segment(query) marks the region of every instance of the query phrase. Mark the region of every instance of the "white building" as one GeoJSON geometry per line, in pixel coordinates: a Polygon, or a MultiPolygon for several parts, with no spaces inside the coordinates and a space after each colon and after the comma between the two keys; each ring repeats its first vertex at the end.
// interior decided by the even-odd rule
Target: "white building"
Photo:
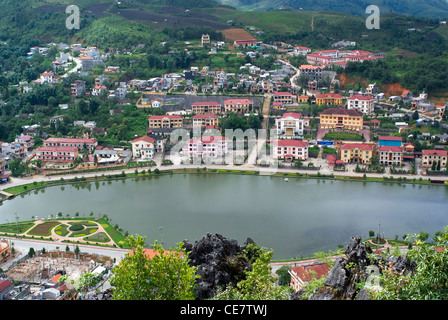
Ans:
{"type": "Polygon", "coordinates": [[[190,158],[200,158],[217,159],[218,157],[222,157],[227,153],[228,149],[227,141],[225,137],[219,136],[203,136],[199,139],[192,139],[183,147],[182,152],[183,156],[186,156],[190,158]]]}
{"type": "Polygon", "coordinates": [[[306,160],[308,157],[308,143],[304,141],[294,140],[290,140],[284,139],[286,140],[279,140],[274,143],[274,147],[273,154],[276,159],[284,159],[285,161],[300,160],[306,160]]]}
{"type": "Polygon", "coordinates": [[[275,119],[275,127],[277,131],[278,137],[281,139],[293,139],[303,135],[304,126],[305,127],[309,125],[308,119],[302,118],[302,114],[298,113],[290,112],[288,113],[284,113],[282,117],[275,119]]]}
{"type": "Polygon", "coordinates": [[[358,111],[362,113],[363,114],[373,114],[374,110],[374,103],[375,99],[374,97],[370,95],[365,95],[357,94],[347,99],[347,109],[353,109],[358,111]]]}
{"type": "Polygon", "coordinates": [[[154,144],[155,140],[152,138],[147,136],[143,136],[133,140],[131,144],[132,144],[132,148],[133,158],[135,159],[148,160],[152,160],[154,157],[155,152],[155,148],[154,144]]]}

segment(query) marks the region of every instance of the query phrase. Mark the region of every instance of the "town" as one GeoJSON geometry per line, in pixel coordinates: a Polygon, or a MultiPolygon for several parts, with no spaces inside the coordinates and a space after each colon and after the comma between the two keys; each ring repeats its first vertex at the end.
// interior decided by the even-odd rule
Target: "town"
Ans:
{"type": "MultiPolygon", "coordinates": [[[[269,45],[245,38],[232,41],[213,41],[205,33],[195,46],[208,51],[211,57],[227,46],[226,54],[244,57],[237,73],[223,69],[211,70],[209,66],[193,67],[178,74],[164,74],[159,77],[143,80],[116,81],[121,77],[120,67],[107,64],[113,52],[93,47],[83,47],[79,44],[49,44],[45,47],[31,47],[28,58],[38,55],[46,56],[51,49],[58,52],[51,69],[30,83],[21,83],[18,89],[19,94],[27,94],[40,86],[59,87],[69,76],[75,79],[70,85],[70,103],[58,105],[57,113],[49,116],[46,123],[35,123],[22,127],[22,132],[12,141],[1,142],[0,159],[1,183],[6,183],[15,176],[27,174],[48,175],[119,167],[133,163],[153,166],[173,164],[177,157],[182,164],[201,163],[211,160],[219,163],[235,150],[225,133],[229,129],[263,129],[268,132],[266,141],[258,140],[258,150],[264,148],[276,166],[330,172],[382,173],[386,175],[401,174],[426,176],[434,180],[446,174],[448,126],[443,121],[447,104],[433,103],[425,92],[415,94],[405,90],[395,95],[382,92],[375,82],[359,90],[342,90],[335,67],[345,68],[348,63],[384,58],[384,54],[345,49],[355,44],[346,41],[334,44],[338,49],[313,51],[309,48],[281,43],[269,45]],[[130,132],[135,138],[123,142],[126,119],[119,126],[101,127],[86,113],[83,119],[67,123],[72,108],[98,108],[93,99],[98,97],[111,101],[109,120],[124,113],[124,108],[135,105],[135,112],[147,115],[146,126],[137,132],[130,132]],[[176,148],[177,141],[170,140],[171,133],[179,128],[197,136],[183,142],[183,146],[176,148]],[[120,145],[97,142],[107,140],[112,131],[119,136],[120,145]],[[261,59],[271,59],[270,71],[260,68],[255,63],[261,59]],[[304,62],[296,67],[289,61],[298,57],[304,62]],[[66,135],[61,135],[61,126],[68,127],[66,135]],[[264,48],[269,50],[270,54],[264,54],[264,48]]],[[[251,151],[246,144],[238,157],[232,154],[233,164],[242,164],[251,151]]],[[[266,159],[256,157],[252,164],[260,166],[266,165],[266,159]]],[[[130,49],[115,53],[123,56],[135,54],[130,49]]],[[[17,117],[32,118],[33,114],[24,114],[17,117]]]]}

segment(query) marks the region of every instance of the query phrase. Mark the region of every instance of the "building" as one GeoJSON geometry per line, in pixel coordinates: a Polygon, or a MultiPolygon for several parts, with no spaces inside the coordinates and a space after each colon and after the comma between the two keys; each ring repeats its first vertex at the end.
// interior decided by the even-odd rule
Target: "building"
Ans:
{"type": "Polygon", "coordinates": [[[314,80],[318,79],[316,80],[322,79],[322,75],[323,67],[319,66],[309,65],[301,65],[299,68],[300,76],[305,76],[313,79],[314,80]]]}
{"type": "Polygon", "coordinates": [[[132,151],[133,157],[134,159],[147,160],[151,160],[154,158],[155,152],[155,147],[154,142],[156,141],[152,138],[147,136],[143,136],[133,140],[131,143],[132,145],[132,151]]]}
{"type": "Polygon", "coordinates": [[[24,152],[29,152],[33,150],[34,146],[34,139],[32,136],[28,135],[22,135],[17,137],[16,136],[15,142],[23,147],[24,152]]]}
{"type": "Polygon", "coordinates": [[[290,113],[284,113],[282,117],[275,119],[275,127],[277,131],[278,137],[281,139],[294,139],[302,136],[304,131],[304,127],[309,126],[309,121],[303,118],[301,113],[288,112],[290,113]]]}
{"type": "Polygon", "coordinates": [[[58,146],[44,146],[36,149],[36,156],[35,156],[37,160],[41,160],[45,162],[73,162],[78,155],[78,147],[58,146]]]}
{"type": "Polygon", "coordinates": [[[219,122],[218,116],[214,114],[207,114],[209,115],[204,114],[200,114],[192,117],[193,124],[192,122],[193,127],[199,127],[203,128],[208,127],[217,127],[219,122]]]}
{"type": "Polygon", "coordinates": [[[43,84],[47,83],[48,84],[52,84],[54,81],[54,76],[53,72],[45,72],[40,75],[40,83],[43,84]]]}
{"type": "Polygon", "coordinates": [[[220,114],[222,111],[222,107],[220,103],[219,102],[211,101],[206,101],[202,102],[195,102],[191,104],[192,112],[192,113],[197,114],[220,114]]]}
{"type": "Polygon", "coordinates": [[[179,115],[154,115],[149,117],[149,128],[181,128],[183,125],[183,117],[179,115]]]}
{"type": "Polygon", "coordinates": [[[291,267],[289,271],[288,271],[291,276],[291,280],[290,285],[294,290],[294,292],[300,291],[306,284],[314,278],[318,280],[319,279],[325,276],[327,276],[330,270],[330,266],[326,263],[314,263],[316,264],[311,264],[291,267]]]}
{"type": "Polygon", "coordinates": [[[374,148],[372,144],[358,143],[343,143],[340,148],[340,158],[345,164],[350,163],[369,164],[371,163],[371,159],[373,155],[374,148]]]}
{"type": "Polygon", "coordinates": [[[434,162],[436,166],[436,168],[440,160],[440,167],[441,169],[446,167],[447,161],[447,151],[445,150],[423,150],[422,153],[422,167],[427,169],[431,169],[433,165],[434,162]]]}
{"type": "Polygon", "coordinates": [[[339,94],[333,93],[324,93],[322,94],[316,94],[315,97],[315,103],[320,106],[325,105],[342,105],[343,101],[343,96],[339,94]]]}
{"type": "Polygon", "coordinates": [[[71,94],[73,97],[77,97],[85,94],[86,91],[85,86],[85,81],[81,80],[76,80],[75,82],[71,84],[71,94]]]}
{"type": "Polygon", "coordinates": [[[385,166],[401,166],[403,161],[403,154],[404,148],[400,146],[379,146],[378,149],[378,156],[379,164],[385,166]]]}
{"type": "Polygon", "coordinates": [[[298,55],[302,55],[306,56],[309,53],[311,53],[311,49],[307,47],[299,46],[295,46],[293,52],[293,54],[298,55]]]}
{"type": "Polygon", "coordinates": [[[204,44],[210,44],[210,38],[209,34],[202,34],[201,41],[201,45],[204,46],[204,44]]]}
{"type": "Polygon", "coordinates": [[[357,94],[347,99],[347,109],[352,109],[357,110],[363,114],[368,115],[373,114],[374,112],[374,101],[375,101],[374,97],[370,95],[365,95],[357,94]]]}
{"type": "Polygon", "coordinates": [[[379,136],[378,139],[378,146],[397,146],[401,147],[402,145],[402,139],[401,137],[385,136],[379,136]]]}
{"type": "Polygon", "coordinates": [[[361,131],[363,128],[363,117],[361,113],[356,110],[352,110],[337,108],[329,108],[320,113],[320,127],[324,129],[335,129],[361,131]]]}
{"type": "Polygon", "coordinates": [[[43,141],[43,146],[46,147],[75,147],[79,150],[86,148],[90,151],[94,150],[98,143],[95,139],[70,138],[49,138],[43,141]]]}
{"type": "Polygon", "coordinates": [[[273,101],[275,102],[279,102],[283,104],[291,104],[296,103],[296,96],[289,92],[277,92],[273,93],[273,101]]]}
{"type": "Polygon", "coordinates": [[[246,39],[244,40],[235,40],[234,42],[234,46],[237,47],[241,47],[243,48],[256,46],[257,44],[257,40],[255,39],[246,39]]]}
{"type": "Polygon", "coordinates": [[[276,159],[282,159],[286,161],[300,160],[304,160],[308,159],[308,143],[304,141],[296,140],[285,139],[283,140],[279,140],[274,143],[274,147],[273,154],[276,159]]]}
{"type": "Polygon", "coordinates": [[[224,101],[224,110],[227,114],[229,112],[240,113],[246,113],[250,112],[253,106],[253,101],[249,99],[228,99],[224,101]]]}
{"type": "Polygon", "coordinates": [[[189,140],[187,144],[183,147],[182,152],[183,156],[186,156],[190,158],[215,159],[225,156],[228,150],[228,147],[226,138],[221,136],[203,136],[199,139],[193,139],[189,140]]]}

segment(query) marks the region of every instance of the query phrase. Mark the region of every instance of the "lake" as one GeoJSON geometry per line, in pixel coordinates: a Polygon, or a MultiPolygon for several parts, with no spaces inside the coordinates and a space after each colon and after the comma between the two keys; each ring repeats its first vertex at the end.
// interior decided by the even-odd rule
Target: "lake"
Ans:
{"type": "Polygon", "coordinates": [[[31,191],[12,200],[4,201],[0,208],[0,223],[28,220],[34,216],[43,217],[56,217],[58,213],[83,216],[106,214],[112,222],[131,234],[146,236],[148,245],[156,240],[166,248],[170,248],[187,238],[192,244],[207,233],[217,233],[236,240],[241,244],[250,236],[258,245],[274,249],[274,259],[284,259],[296,257],[309,257],[319,251],[337,250],[338,245],[346,245],[352,236],[368,237],[369,229],[377,233],[380,225],[381,234],[389,238],[400,237],[409,233],[428,232],[431,238],[435,232],[448,225],[448,190],[445,186],[401,184],[382,182],[350,182],[319,179],[302,179],[290,178],[286,183],[281,177],[220,174],[176,174],[110,181],[102,181],[73,185],[57,186],[31,191]]]}

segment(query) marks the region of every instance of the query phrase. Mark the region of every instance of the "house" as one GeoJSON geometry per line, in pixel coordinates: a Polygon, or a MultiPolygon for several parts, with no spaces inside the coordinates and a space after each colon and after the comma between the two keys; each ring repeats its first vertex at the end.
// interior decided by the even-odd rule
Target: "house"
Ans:
{"type": "Polygon", "coordinates": [[[319,114],[320,120],[320,128],[325,129],[344,129],[348,130],[361,131],[363,128],[363,116],[359,111],[355,110],[351,110],[339,108],[330,108],[325,110],[319,114]]]}
{"type": "Polygon", "coordinates": [[[374,97],[370,95],[365,95],[357,94],[353,96],[352,96],[347,99],[347,109],[352,109],[360,111],[361,113],[365,115],[369,115],[374,113],[374,103],[375,99],[374,97]]]}
{"type": "Polygon", "coordinates": [[[316,263],[314,264],[310,264],[298,266],[291,267],[289,271],[288,271],[291,276],[291,280],[290,284],[294,291],[295,292],[299,291],[310,281],[314,278],[319,279],[325,276],[327,276],[330,270],[330,266],[326,263],[316,263]]]}
{"type": "Polygon", "coordinates": [[[305,120],[300,113],[288,112],[290,113],[284,113],[282,117],[275,119],[275,127],[277,131],[277,135],[278,135],[280,139],[296,139],[303,134],[304,127],[309,125],[309,121],[305,120]]]}
{"type": "Polygon", "coordinates": [[[86,90],[85,88],[85,84],[86,82],[82,80],[76,80],[75,82],[71,84],[71,94],[73,97],[77,97],[85,94],[86,90]]]}
{"type": "Polygon", "coordinates": [[[274,141],[274,151],[273,149],[274,158],[279,159],[283,159],[289,162],[295,160],[304,160],[308,159],[308,143],[304,141],[286,139],[282,140],[274,141]]]}
{"type": "Polygon", "coordinates": [[[306,56],[309,53],[311,53],[311,49],[307,47],[299,46],[295,46],[293,52],[293,54],[298,55],[302,55],[306,56]]]}
{"type": "Polygon", "coordinates": [[[296,102],[296,96],[289,92],[277,92],[273,93],[273,101],[275,102],[279,102],[283,104],[292,104],[296,102]]]}
{"type": "Polygon", "coordinates": [[[224,110],[227,114],[229,112],[240,113],[246,113],[250,112],[253,106],[253,101],[249,99],[228,99],[224,101],[224,110]]]}
{"type": "Polygon", "coordinates": [[[345,164],[350,163],[369,164],[371,163],[371,159],[373,155],[374,147],[372,144],[360,143],[343,143],[340,148],[340,158],[345,164]]]}
{"type": "Polygon", "coordinates": [[[32,136],[28,135],[23,135],[16,137],[15,142],[18,144],[23,146],[24,152],[29,152],[33,150],[34,146],[34,139],[32,136]]]}
{"type": "Polygon", "coordinates": [[[36,149],[36,156],[35,156],[37,160],[41,160],[45,162],[73,162],[78,155],[78,147],[56,146],[44,146],[36,149]]]}
{"type": "Polygon", "coordinates": [[[437,166],[440,161],[440,167],[441,169],[446,167],[447,161],[447,151],[445,150],[422,150],[422,167],[427,169],[431,169],[434,162],[437,166]]]}
{"type": "Polygon", "coordinates": [[[191,108],[192,113],[197,114],[219,114],[222,112],[222,108],[220,103],[215,101],[205,101],[203,102],[195,102],[191,104],[191,108]]]}
{"type": "Polygon", "coordinates": [[[8,279],[0,279],[0,300],[4,300],[4,296],[8,294],[10,291],[14,289],[14,283],[8,279]]]}
{"type": "Polygon", "coordinates": [[[40,76],[40,83],[43,84],[47,83],[48,84],[52,84],[54,81],[54,76],[53,72],[43,72],[40,76]]]}
{"type": "Polygon", "coordinates": [[[234,42],[234,46],[237,47],[241,47],[243,48],[256,46],[257,44],[257,40],[255,39],[245,39],[243,40],[235,40],[234,42]]]}
{"type": "Polygon", "coordinates": [[[107,92],[108,90],[106,86],[104,85],[96,85],[96,87],[95,85],[93,89],[92,87],[92,96],[98,96],[102,94],[103,92],[107,92]]]}
{"type": "Polygon", "coordinates": [[[219,120],[217,115],[215,114],[207,114],[209,115],[203,114],[197,114],[199,115],[194,115],[192,118],[193,123],[193,127],[199,127],[203,128],[211,126],[213,127],[217,127],[218,126],[218,122],[219,120]]]}
{"type": "Polygon", "coordinates": [[[376,83],[372,83],[374,84],[369,84],[367,88],[366,89],[366,93],[370,95],[375,95],[373,96],[377,95],[378,91],[378,88],[376,83]]]}
{"type": "Polygon", "coordinates": [[[342,105],[343,101],[343,96],[339,94],[333,93],[324,93],[322,94],[316,94],[315,97],[316,101],[315,99],[316,104],[320,106],[325,105],[342,105]]]}
{"type": "Polygon", "coordinates": [[[183,127],[183,117],[179,115],[152,115],[154,116],[149,116],[149,128],[179,128],[183,127]]]}
{"type": "Polygon", "coordinates": [[[134,159],[147,160],[151,160],[154,158],[155,152],[155,147],[154,142],[156,141],[152,138],[148,136],[143,136],[135,139],[131,142],[132,146],[132,154],[134,159]]]}
{"type": "Polygon", "coordinates": [[[403,154],[404,148],[400,146],[384,146],[384,145],[378,147],[378,157],[379,163],[380,165],[389,166],[401,166],[403,161],[403,154]]]}
{"type": "Polygon", "coordinates": [[[215,159],[225,156],[228,150],[227,140],[226,137],[218,136],[203,136],[199,139],[190,139],[186,145],[182,149],[182,155],[190,158],[215,159]]]}
{"type": "Polygon", "coordinates": [[[204,44],[210,44],[210,38],[209,34],[202,34],[201,39],[201,45],[204,46],[204,44]]]}

